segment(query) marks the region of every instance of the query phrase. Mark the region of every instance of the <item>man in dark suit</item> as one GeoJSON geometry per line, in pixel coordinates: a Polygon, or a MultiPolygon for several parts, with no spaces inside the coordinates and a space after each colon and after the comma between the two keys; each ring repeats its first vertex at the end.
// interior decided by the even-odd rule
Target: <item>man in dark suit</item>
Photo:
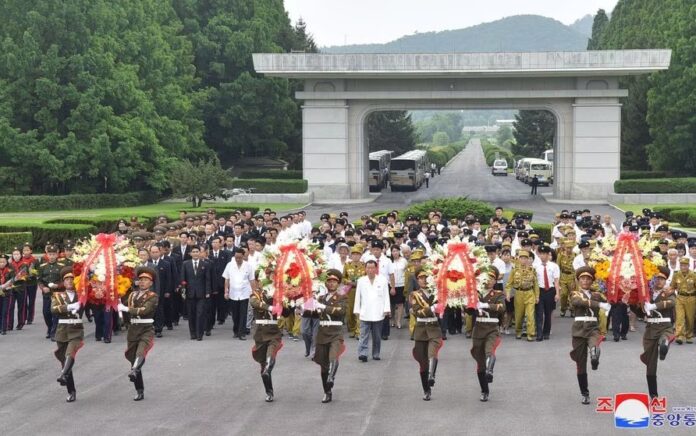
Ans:
{"type": "Polygon", "coordinates": [[[183,262],[180,277],[180,281],[186,288],[186,302],[190,334],[191,339],[201,341],[203,336],[205,324],[205,315],[206,301],[210,298],[211,268],[208,262],[200,258],[200,250],[198,246],[194,245],[191,249],[191,259],[183,262]]]}
{"type": "Polygon", "coordinates": [[[232,253],[222,249],[222,238],[219,236],[212,240],[212,248],[209,253],[209,261],[211,265],[211,294],[205,334],[209,336],[216,320],[217,319],[219,325],[223,325],[229,312],[227,302],[224,298],[224,279],[222,276],[226,266],[231,261],[232,253]]]}
{"type": "Polygon", "coordinates": [[[233,236],[234,240],[234,247],[239,248],[248,240],[249,236],[244,233],[244,226],[241,221],[234,224],[233,236]]]}
{"type": "Polygon", "coordinates": [[[162,255],[160,243],[153,245],[150,249],[150,260],[147,265],[156,271],[156,277],[153,290],[157,293],[159,297],[154,319],[154,326],[156,338],[162,337],[162,329],[166,323],[168,331],[172,329],[171,319],[164,314],[169,306],[165,307],[165,301],[170,301],[173,292],[174,278],[171,274],[172,272],[171,264],[166,260],[162,259],[162,255]]]}
{"type": "Polygon", "coordinates": [[[227,226],[225,217],[220,216],[217,220],[216,230],[215,231],[215,235],[218,236],[222,237],[223,239],[228,235],[233,233],[233,229],[231,226],[227,226]]]}
{"type": "MultiPolygon", "coordinates": [[[[178,274],[173,277],[177,277],[181,274],[183,262],[191,259],[191,249],[190,238],[191,234],[185,230],[179,233],[180,244],[172,249],[171,254],[175,261],[176,269],[178,274]]],[[[187,310],[181,294],[177,293],[174,296],[174,309],[176,313],[176,324],[178,324],[179,316],[183,316],[184,319],[187,319],[187,310]]]]}
{"type": "Polygon", "coordinates": [[[160,243],[161,259],[168,261],[170,268],[169,276],[171,277],[170,296],[165,298],[164,305],[164,310],[165,324],[168,330],[171,330],[171,325],[178,326],[179,318],[178,304],[181,302],[181,296],[176,291],[178,284],[177,280],[180,276],[179,271],[179,267],[177,264],[177,257],[171,255],[171,243],[167,240],[165,240],[160,243]]]}

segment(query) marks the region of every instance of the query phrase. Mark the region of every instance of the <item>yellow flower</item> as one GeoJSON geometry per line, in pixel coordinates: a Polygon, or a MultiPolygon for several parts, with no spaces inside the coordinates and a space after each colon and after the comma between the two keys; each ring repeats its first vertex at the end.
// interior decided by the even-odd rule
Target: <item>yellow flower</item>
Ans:
{"type": "Polygon", "coordinates": [[[119,275],[117,279],[117,291],[119,296],[123,296],[126,295],[132,284],[131,280],[128,278],[124,276],[119,275]]]}
{"type": "Polygon", "coordinates": [[[658,272],[658,268],[657,267],[652,261],[648,260],[644,260],[644,271],[646,276],[648,280],[652,279],[658,272]]]}
{"type": "Polygon", "coordinates": [[[609,276],[610,262],[606,261],[601,261],[603,262],[598,262],[595,266],[595,277],[600,280],[607,280],[608,276],[609,276]]]}

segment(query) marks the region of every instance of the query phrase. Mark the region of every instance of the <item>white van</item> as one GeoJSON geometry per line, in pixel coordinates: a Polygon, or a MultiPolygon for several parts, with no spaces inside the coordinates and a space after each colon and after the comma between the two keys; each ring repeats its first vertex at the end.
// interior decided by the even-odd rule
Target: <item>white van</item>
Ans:
{"type": "Polygon", "coordinates": [[[521,165],[520,178],[524,183],[530,184],[535,175],[537,176],[539,185],[549,186],[552,178],[553,178],[553,163],[541,159],[525,159],[521,165]]]}
{"type": "Polygon", "coordinates": [[[494,176],[498,174],[503,174],[501,175],[507,176],[508,175],[507,170],[508,167],[507,162],[505,159],[496,159],[493,163],[491,170],[492,175],[494,176]]]}

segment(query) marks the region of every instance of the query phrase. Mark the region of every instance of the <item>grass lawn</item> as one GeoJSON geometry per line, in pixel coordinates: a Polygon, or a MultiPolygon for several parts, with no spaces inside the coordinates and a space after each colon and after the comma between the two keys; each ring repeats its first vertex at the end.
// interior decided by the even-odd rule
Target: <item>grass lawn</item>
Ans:
{"type": "MultiPolygon", "coordinates": [[[[190,203],[163,202],[154,204],[130,207],[114,208],[57,211],[0,213],[0,225],[18,225],[39,224],[54,218],[69,218],[100,217],[117,219],[124,218],[128,219],[131,215],[144,215],[163,214],[173,218],[178,217],[178,211],[182,209],[192,210],[190,203]]],[[[246,207],[257,207],[261,209],[270,208],[279,212],[301,208],[304,204],[287,204],[259,203],[239,204],[223,202],[204,202],[202,207],[198,210],[204,211],[209,208],[242,209],[246,207]]]]}

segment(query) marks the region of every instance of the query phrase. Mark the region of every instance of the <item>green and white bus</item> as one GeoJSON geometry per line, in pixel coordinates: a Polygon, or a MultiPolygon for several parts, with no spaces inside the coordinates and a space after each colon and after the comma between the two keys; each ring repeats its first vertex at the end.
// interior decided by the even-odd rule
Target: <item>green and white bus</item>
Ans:
{"type": "Polygon", "coordinates": [[[369,187],[371,191],[379,191],[383,188],[386,188],[389,178],[390,164],[393,151],[387,150],[380,150],[369,154],[369,187]]]}
{"type": "Polygon", "coordinates": [[[429,163],[424,150],[413,150],[392,159],[390,167],[390,180],[391,190],[404,189],[416,190],[425,182],[425,172],[429,170],[429,163]]]}

